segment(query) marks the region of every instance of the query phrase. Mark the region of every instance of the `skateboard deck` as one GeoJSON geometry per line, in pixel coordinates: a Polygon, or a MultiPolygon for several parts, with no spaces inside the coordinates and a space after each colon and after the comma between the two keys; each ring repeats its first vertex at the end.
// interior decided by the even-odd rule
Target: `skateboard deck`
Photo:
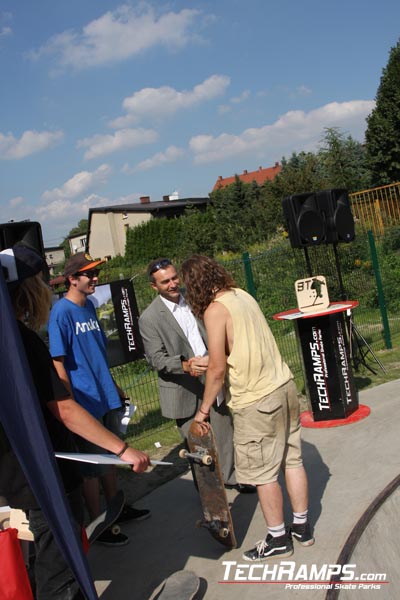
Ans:
{"type": "Polygon", "coordinates": [[[200,581],[198,577],[193,571],[182,570],[174,573],[166,579],[163,583],[160,591],[156,590],[155,595],[153,594],[150,600],[192,600],[199,589],[200,581]]]}
{"type": "Polygon", "coordinates": [[[203,518],[198,523],[198,527],[205,527],[218,542],[230,548],[236,548],[236,542],[232,520],[221,471],[213,432],[210,425],[207,432],[200,424],[194,421],[190,427],[187,439],[189,450],[181,450],[180,455],[190,460],[194,471],[203,511],[203,518]]]}
{"type": "MultiPolygon", "coordinates": [[[[125,503],[125,499],[123,490],[119,490],[111,501],[107,509],[89,524],[86,528],[86,534],[89,544],[91,544],[107,529],[113,525],[118,518],[122,510],[125,503]]],[[[119,533],[120,529],[116,523],[113,527],[114,533],[119,533]]]]}

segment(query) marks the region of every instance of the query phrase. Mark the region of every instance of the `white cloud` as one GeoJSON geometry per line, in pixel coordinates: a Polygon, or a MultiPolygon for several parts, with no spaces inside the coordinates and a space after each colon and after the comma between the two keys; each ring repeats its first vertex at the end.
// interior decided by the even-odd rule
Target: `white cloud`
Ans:
{"type": "Polygon", "coordinates": [[[157,15],[152,7],[145,2],[141,2],[137,8],[126,5],[122,5],[113,11],[108,11],[100,17],[90,22],[80,31],[69,30],[54,36],[43,46],[37,50],[30,53],[31,58],[37,59],[45,55],[55,55],[61,67],[71,67],[78,70],[91,67],[109,64],[124,60],[143,52],[154,46],[161,46],[173,48],[180,48],[197,38],[192,31],[192,27],[201,12],[194,9],[183,9],[179,12],[169,12],[157,15]]]}
{"type": "Polygon", "coordinates": [[[159,152],[149,158],[138,163],[135,167],[131,168],[127,165],[124,165],[122,171],[127,174],[133,173],[139,171],[148,170],[164,164],[174,162],[184,155],[184,150],[172,145],[167,148],[164,152],[159,152]]]}
{"type": "Polygon", "coordinates": [[[90,194],[79,201],[74,201],[70,198],[64,197],[55,198],[46,204],[38,206],[36,210],[38,220],[45,222],[51,222],[63,224],[64,230],[64,236],[67,232],[73,225],[73,223],[78,221],[83,218],[87,218],[89,208],[93,208],[108,205],[113,203],[107,198],[94,194],[90,194]],[[72,225],[66,225],[67,222],[72,225]]]}
{"type": "Polygon", "coordinates": [[[53,244],[56,239],[58,244],[62,240],[71,228],[75,226],[77,222],[88,217],[88,212],[90,208],[97,208],[105,206],[124,204],[138,200],[139,194],[113,199],[96,194],[90,194],[83,198],[75,201],[69,198],[57,198],[52,201],[34,208],[30,214],[30,216],[34,215],[35,219],[41,222],[45,241],[51,239],[53,244]]]}
{"type": "Polygon", "coordinates": [[[218,108],[218,114],[222,115],[232,111],[232,107],[228,105],[219,105],[218,108]]]}
{"type": "MultiPolygon", "coordinates": [[[[244,102],[250,97],[251,93],[249,90],[244,90],[239,96],[233,97],[229,99],[230,104],[240,104],[244,102]]],[[[223,104],[218,106],[218,114],[222,115],[228,113],[232,111],[232,106],[231,106],[227,104],[223,104]]]]}
{"type": "MultiPolygon", "coordinates": [[[[93,188],[106,183],[108,175],[111,173],[111,169],[107,164],[103,164],[99,168],[92,172],[84,171],[77,173],[63,184],[62,188],[55,188],[51,190],[46,190],[42,195],[42,199],[47,202],[51,203],[51,206],[56,207],[70,206],[70,203],[64,201],[73,199],[83,195],[93,188]]],[[[45,205],[44,209],[47,209],[49,205],[45,205]]]]}
{"type": "MultiPolygon", "coordinates": [[[[0,39],[3,38],[7,37],[13,34],[13,32],[12,28],[7,25],[1,25],[0,28],[0,39]]],[[[13,16],[11,12],[1,12],[0,15],[0,22],[7,22],[12,20],[13,16]]]]}
{"type": "Polygon", "coordinates": [[[62,131],[51,132],[47,131],[41,132],[27,130],[23,133],[19,140],[10,133],[5,135],[0,133],[0,159],[8,160],[17,159],[17,160],[52,147],[60,141],[64,135],[62,131]]]}
{"type": "Polygon", "coordinates": [[[22,196],[18,196],[13,198],[9,201],[9,205],[11,208],[15,208],[23,203],[24,203],[24,199],[22,196]]]}
{"type": "Polygon", "coordinates": [[[308,87],[304,85],[302,85],[295,89],[297,90],[296,91],[297,95],[302,96],[307,96],[312,94],[312,90],[308,87]]]}
{"type": "Polygon", "coordinates": [[[123,107],[128,114],[112,121],[110,125],[115,128],[123,127],[138,121],[144,118],[159,118],[164,116],[171,115],[182,109],[186,109],[198,104],[205,102],[224,94],[230,83],[230,77],[219,75],[212,75],[201,83],[197,85],[191,90],[178,91],[172,87],[164,86],[157,88],[145,88],[124,99],[123,103],[123,107]]]}
{"type": "Polygon", "coordinates": [[[231,103],[236,104],[242,103],[250,97],[250,91],[248,90],[244,90],[240,95],[236,97],[232,97],[230,100],[231,103]]]}
{"type": "Polygon", "coordinates": [[[275,156],[302,150],[312,150],[317,146],[325,127],[340,127],[357,139],[362,139],[366,126],[365,119],[376,104],[372,101],[356,101],[342,103],[334,102],[306,113],[302,111],[291,111],[281,116],[275,123],[258,128],[250,128],[237,135],[224,133],[216,137],[209,135],[199,135],[191,138],[189,145],[194,155],[195,164],[207,163],[249,153],[256,153],[261,157],[266,154],[273,152],[275,156]]]}
{"type": "Polygon", "coordinates": [[[0,38],[6,37],[12,34],[12,29],[9,27],[5,26],[0,29],[0,38]]]}
{"type": "Polygon", "coordinates": [[[88,148],[84,155],[84,159],[92,159],[121,150],[155,142],[158,138],[157,132],[153,130],[139,128],[137,129],[122,129],[116,132],[112,135],[96,135],[90,138],[85,138],[77,142],[77,148],[88,148]]]}
{"type": "Polygon", "coordinates": [[[112,203],[114,204],[126,204],[133,203],[138,201],[141,195],[140,193],[132,193],[118,198],[112,203]]]}

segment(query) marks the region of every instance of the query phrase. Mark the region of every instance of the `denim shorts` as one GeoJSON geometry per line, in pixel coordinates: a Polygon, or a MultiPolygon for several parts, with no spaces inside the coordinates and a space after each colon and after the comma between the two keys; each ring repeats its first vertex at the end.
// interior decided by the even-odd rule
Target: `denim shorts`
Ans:
{"type": "Polygon", "coordinates": [[[236,478],[239,483],[258,485],[275,482],[278,478],[280,469],[293,468],[302,466],[300,412],[296,386],[291,380],[273,392],[248,407],[233,411],[234,421],[234,438],[236,478]]]}
{"type": "MultiPolygon", "coordinates": [[[[104,426],[107,429],[119,437],[121,436],[120,427],[121,419],[125,409],[123,408],[117,408],[111,410],[98,419],[104,426]]],[[[103,476],[111,470],[112,466],[108,465],[98,465],[90,463],[85,463],[81,462],[79,465],[80,474],[85,478],[93,478],[103,476]]],[[[79,452],[94,454],[103,454],[108,452],[105,449],[100,447],[93,443],[79,436],[76,436],[76,442],[79,452]]]]}

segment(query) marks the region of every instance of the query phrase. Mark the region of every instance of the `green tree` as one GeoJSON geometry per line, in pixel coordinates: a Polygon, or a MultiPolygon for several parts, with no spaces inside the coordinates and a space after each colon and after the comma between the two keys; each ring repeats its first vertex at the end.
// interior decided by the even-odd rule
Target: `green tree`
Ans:
{"type": "Polygon", "coordinates": [[[182,222],[181,237],[177,250],[179,250],[179,258],[183,259],[192,254],[204,254],[210,256],[215,256],[215,246],[216,242],[215,235],[215,215],[214,211],[210,205],[208,205],[206,211],[202,212],[195,208],[187,210],[185,216],[181,217],[182,222]]]}
{"type": "Polygon", "coordinates": [[[290,195],[313,191],[317,191],[329,187],[329,181],[318,157],[318,155],[311,152],[302,152],[298,153],[293,153],[289,160],[283,157],[281,162],[282,166],[281,172],[270,182],[272,194],[278,199],[282,200],[283,197],[290,195]]]}
{"type": "Polygon", "coordinates": [[[78,225],[70,230],[68,237],[74,236],[75,235],[79,235],[87,232],[88,226],[88,219],[81,219],[78,223],[78,225]]]}
{"type": "Polygon", "coordinates": [[[245,205],[245,185],[236,174],[234,183],[224,188],[218,189],[210,194],[212,205],[215,212],[215,241],[217,251],[229,251],[236,252],[241,250],[244,242],[245,234],[245,227],[241,219],[245,205]]]}
{"type": "Polygon", "coordinates": [[[148,262],[160,256],[167,256],[170,258],[175,258],[181,235],[182,219],[174,219],[161,218],[159,219],[152,219],[133,228],[127,231],[126,243],[125,262],[130,267],[135,264],[148,262]]]}
{"type": "Polygon", "coordinates": [[[66,237],[61,244],[63,248],[66,259],[71,256],[70,246],[68,238],[72,236],[79,235],[87,232],[88,228],[88,219],[81,219],[78,223],[78,225],[72,228],[66,237]]]}
{"type": "Polygon", "coordinates": [[[351,192],[357,191],[368,187],[370,180],[370,174],[366,164],[365,151],[363,145],[355,140],[350,135],[346,138],[343,132],[338,128],[333,127],[331,128],[326,128],[325,132],[318,155],[320,163],[320,167],[325,176],[330,188],[344,188],[351,192]]]}
{"type": "Polygon", "coordinates": [[[376,97],[376,105],[367,119],[366,142],[367,160],[372,176],[371,182],[373,186],[389,184],[400,180],[400,41],[391,49],[387,65],[383,71],[376,97]]]}

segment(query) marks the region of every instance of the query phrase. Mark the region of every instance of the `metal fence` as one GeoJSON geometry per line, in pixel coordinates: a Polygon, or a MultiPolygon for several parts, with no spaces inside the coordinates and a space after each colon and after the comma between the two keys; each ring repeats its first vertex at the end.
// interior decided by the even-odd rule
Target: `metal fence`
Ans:
{"type": "MultiPolygon", "coordinates": [[[[373,352],[391,347],[393,340],[400,337],[400,322],[396,297],[392,289],[393,283],[390,279],[391,268],[381,271],[383,251],[389,233],[376,239],[372,232],[358,231],[355,241],[349,244],[315,246],[307,249],[308,254],[307,261],[304,249],[291,249],[289,243],[280,244],[266,252],[252,256],[245,253],[241,259],[223,261],[224,266],[232,275],[238,284],[255,296],[274,334],[281,352],[294,374],[300,389],[303,385],[302,369],[293,323],[273,320],[273,314],[296,306],[294,283],[296,279],[310,276],[310,266],[314,275],[322,275],[326,277],[330,301],[346,299],[359,300],[359,307],[354,310],[353,317],[359,333],[373,352]],[[390,302],[386,301],[385,294],[389,291],[390,302]]],[[[113,375],[138,408],[129,426],[129,434],[138,437],[149,435],[156,428],[170,426],[173,422],[163,418],[159,409],[157,374],[149,369],[144,360],[113,368],[113,375]]],[[[145,273],[131,273],[140,313],[154,297],[145,273]]],[[[395,240],[399,237],[400,248],[400,231],[393,233],[395,240]]]]}
{"type": "Polygon", "coordinates": [[[356,221],[360,225],[364,232],[370,230],[377,236],[383,235],[386,229],[400,222],[400,182],[393,184],[362,191],[354,193],[349,195],[352,213],[356,221]]]}

